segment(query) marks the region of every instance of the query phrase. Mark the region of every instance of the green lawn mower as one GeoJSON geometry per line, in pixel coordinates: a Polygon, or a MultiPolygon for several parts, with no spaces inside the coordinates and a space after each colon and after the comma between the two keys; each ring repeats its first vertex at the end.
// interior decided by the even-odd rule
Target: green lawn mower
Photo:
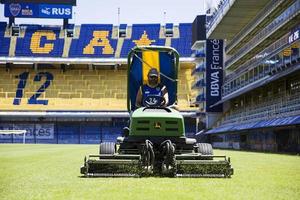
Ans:
{"type": "Polygon", "coordinates": [[[100,143],[99,155],[90,155],[84,159],[84,164],[81,168],[81,174],[86,177],[132,177],[155,176],[178,177],[230,177],[233,173],[233,169],[231,168],[230,159],[225,156],[214,156],[212,146],[207,143],[197,143],[196,139],[185,137],[185,131],[184,118],[174,107],[177,101],[177,80],[179,61],[179,56],[176,50],[170,47],[150,46],[136,47],[132,49],[128,56],[128,102],[127,106],[130,114],[130,123],[129,128],[125,127],[123,136],[117,138],[117,142],[106,142],[100,143]],[[145,107],[135,108],[136,95],[140,86],[146,82],[146,74],[151,68],[155,68],[159,71],[160,77],[160,82],[168,88],[169,106],[165,107],[160,106],[165,98],[158,96],[149,96],[143,100],[145,107]]]}

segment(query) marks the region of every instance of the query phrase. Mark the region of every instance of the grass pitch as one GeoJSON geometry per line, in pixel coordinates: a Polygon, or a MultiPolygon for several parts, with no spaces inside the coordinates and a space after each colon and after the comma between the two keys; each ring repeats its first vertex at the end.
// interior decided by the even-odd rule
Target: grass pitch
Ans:
{"type": "Polygon", "coordinates": [[[182,200],[191,199],[251,199],[255,200],[260,199],[300,199],[300,156],[296,156],[276,154],[233,151],[228,151],[214,150],[215,155],[225,155],[230,156],[235,173],[230,179],[218,178],[93,178],[89,179],[80,177],[79,169],[83,163],[83,159],[86,154],[98,153],[98,145],[62,145],[0,144],[0,199],[7,200],[21,199],[19,200],[34,199],[107,199],[112,200],[116,199],[120,200],[127,199],[178,199],[182,200]]]}

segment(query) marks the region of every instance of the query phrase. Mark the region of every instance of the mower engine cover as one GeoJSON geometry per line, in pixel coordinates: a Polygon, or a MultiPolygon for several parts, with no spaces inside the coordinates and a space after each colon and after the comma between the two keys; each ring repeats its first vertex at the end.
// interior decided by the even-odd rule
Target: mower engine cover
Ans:
{"type": "Polygon", "coordinates": [[[171,108],[159,108],[144,107],[137,109],[132,113],[130,127],[130,131],[129,136],[161,136],[163,137],[176,136],[178,137],[185,136],[185,132],[184,121],[183,117],[178,111],[171,108]]]}

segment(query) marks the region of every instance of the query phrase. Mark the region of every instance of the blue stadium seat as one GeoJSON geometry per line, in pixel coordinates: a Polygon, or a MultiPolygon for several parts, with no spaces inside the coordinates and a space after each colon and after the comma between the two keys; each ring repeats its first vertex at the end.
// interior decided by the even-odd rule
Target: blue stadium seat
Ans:
{"type": "Polygon", "coordinates": [[[97,57],[95,58],[104,57],[114,57],[115,52],[117,44],[117,40],[115,39],[111,39],[112,35],[112,31],[113,25],[111,24],[82,24],[81,26],[80,35],[78,39],[73,39],[71,45],[69,53],[69,57],[97,57]]]}
{"type": "MultiPolygon", "coordinates": [[[[71,44],[69,52],[69,57],[86,57],[103,58],[107,57],[111,58],[116,56],[115,55],[118,39],[112,39],[113,24],[81,24],[80,34],[78,39],[73,38],[71,44]]],[[[26,27],[25,36],[17,39],[15,56],[34,56],[57,57],[62,57],[64,46],[64,39],[59,39],[59,34],[62,27],[46,27],[39,25],[20,24],[21,27],[26,27]]],[[[161,24],[132,24],[132,34],[130,39],[124,39],[120,55],[121,57],[126,58],[130,50],[137,45],[165,45],[165,39],[159,39],[161,24]]],[[[191,56],[192,53],[191,48],[191,31],[192,25],[189,23],[179,24],[179,38],[175,38],[171,39],[171,46],[178,50],[181,56],[191,56]]],[[[8,56],[9,52],[10,38],[4,38],[4,33],[6,24],[5,22],[0,24],[0,55],[8,56]]],[[[168,29],[173,29],[173,24],[168,22],[165,27],[168,29]]],[[[121,24],[119,28],[123,30],[123,31],[127,29],[127,24],[121,24]]],[[[73,23],[67,28],[74,28],[73,23]]]]}
{"type": "Polygon", "coordinates": [[[74,29],[75,25],[76,24],[67,24],[66,29],[74,29]]]}
{"type": "Polygon", "coordinates": [[[18,38],[17,41],[15,55],[18,56],[32,56],[55,57],[61,57],[63,52],[64,44],[64,39],[59,39],[59,35],[61,28],[62,27],[43,27],[39,25],[25,25],[26,29],[25,33],[24,38],[18,38]]]}
{"type": "Polygon", "coordinates": [[[122,48],[121,53],[121,57],[127,57],[128,54],[131,49],[135,46],[140,45],[138,46],[145,45],[160,45],[164,46],[165,44],[165,39],[159,39],[160,25],[161,24],[133,24],[132,27],[132,34],[131,39],[125,39],[122,48]]]}
{"type": "Polygon", "coordinates": [[[102,127],[102,136],[101,141],[104,142],[116,142],[117,137],[122,135],[122,133],[123,131],[121,127],[102,127]]]}
{"type": "Polygon", "coordinates": [[[204,63],[200,63],[200,64],[196,66],[194,70],[192,71],[192,75],[194,75],[198,73],[202,73],[205,72],[205,67],[204,63]]]}
{"type": "Polygon", "coordinates": [[[4,37],[5,31],[7,24],[6,22],[0,22],[0,56],[8,56],[9,54],[10,38],[6,38],[4,37]]]}
{"type": "Polygon", "coordinates": [[[119,27],[119,37],[124,37],[122,38],[126,37],[127,30],[126,32],[127,28],[127,24],[120,24],[119,27]]]}
{"type": "Polygon", "coordinates": [[[79,135],[80,129],[79,124],[60,124],[62,125],[57,125],[57,129],[58,135],[57,134],[58,139],[57,140],[59,144],[78,144],[79,142],[79,135]]]}
{"type": "Polygon", "coordinates": [[[80,142],[82,144],[99,144],[101,140],[101,125],[83,125],[82,127],[81,125],[81,129],[80,142]]]}
{"type": "Polygon", "coordinates": [[[173,23],[166,23],[165,28],[168,29],[173,29],[173,23]]]}
{"type": "Polygon", "coordinates": [[[190,23],[182,23],[180,24],[179,25],[179,31],[180,37],[178,38],[171,39],[171,46],[177,50],[179,52],[180,56],[186,57],[190,57],[192,53],[191,47],[192,45],[192,24],[190,23]]]}
{"type": "Polygon", "coordinates": [[[127,24],[120,24],[119,27],[119,29],[126,29],[127,28],[127,24]]]}

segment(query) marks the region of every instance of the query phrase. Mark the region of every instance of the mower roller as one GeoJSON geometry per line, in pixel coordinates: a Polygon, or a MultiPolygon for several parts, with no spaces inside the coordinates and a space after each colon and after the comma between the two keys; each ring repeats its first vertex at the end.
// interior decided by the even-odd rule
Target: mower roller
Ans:
{"type": "Polygon", "coordinates": [[[86,177],[134,177],[155,176],[178,177],[230,177],[233,173],[233,169],[231,168],[230,159],[225,156],[214,156],[212,146],[207,143],[197,143],[196,139],[185,137],[185,131],[184,118],[174,106],[177,102],[177,79],[179,63],[179,55],[176,50],[170,47],[150,46],[134,47],[128,55],[128,74],[127,107],[130,114],[130,124],[129,128],[125,127],[123,136],[118,137],[116,142],[106,142],[100,143],[99,155],[90,155],[84,159],[84,164],[81,168],[81,174],[86,177]],[[151,68],[155,68],[159,71],[160,77],[159,81],[168,88],[169,102],[168,107],[161,106],[164,99],[159,96],[149,96],[143,100],[144,107],[136,108],[135,103],[137,91],[141,85],[147,83],[147,77],[146,75],[151,68]]]}

